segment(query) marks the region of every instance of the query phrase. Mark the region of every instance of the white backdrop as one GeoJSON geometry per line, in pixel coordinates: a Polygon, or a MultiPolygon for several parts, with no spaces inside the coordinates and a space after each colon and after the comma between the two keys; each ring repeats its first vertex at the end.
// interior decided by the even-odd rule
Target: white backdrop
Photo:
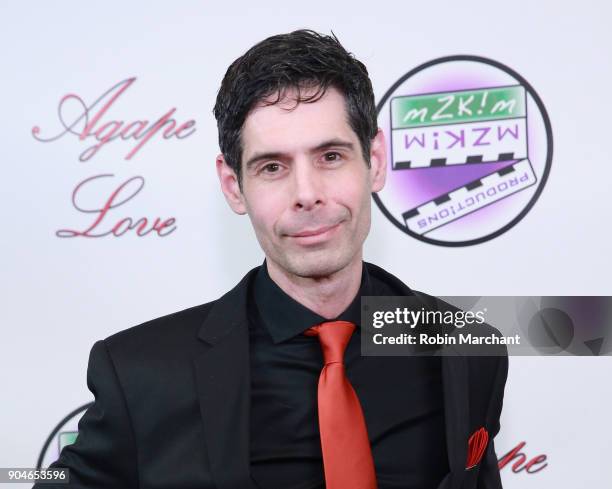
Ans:
{"type": "MultiPolygon", "coordinates": [[[[552,122],[555,146],[551,175],[538,202],[520,223],[498,238],[472,247],[446,248],[420,242],[402,233],[373,205],[373,223],[364,258],[391,271],[412,287],[436,295],[612,295],[609,221],[612,172],[609,144],[609,92],[612,85],[610,8],[607,2],[514,1],[499,5],[488,1],[444,2],[314,2],[296,4],[284,2],[103,2],[12,2],[0,6],[2,65],[2,138],[0,326],[3,330],[0,345],[0,466],[34,466],[47,435],[67,413],[93,399],[84,382],[88,355],[94,341],[149,319],[217,298],[264,259],[246,216],[234,216],[222,197],[213,164],[218,151],[216,125],[211,111],[220,81],[229,63],[256,42],[268,36],[305,27],[334,34],[368,67],[378,101],[402,74],[431,59],[456,54],[487,56],[511,67],[528,80],[542,98],[552,122]],[[156,120],[172,109],[177,125],[193,119],[196,132],[182,139],[155,134],[130,160],[124,159],[137,143],[133,140],[112,140],[86,162],[78,157],[95,142],[68,133],[51,142],[39,142],[31,132],[37,125],[39,138],[50,138],[63,132],[57,112],[63,97],[77,94],[88,106],[117,83],[136,78],[107,111],[105,120],[156,120]],[[146,182],[140,192],[121,206],[110,210],[97,231],[107,230],[123,217],[175,218],[176,229],[166,236],[125,234],[121,236],[58,238],[59,229],[85,230],[96,218],[74,208],[70,197],[80,181],[100,174],[113,174],[79,193],[79,205],[99,209],[112,190],[134,176],[146,182]]],[[[608,458],[612,448],[609,419],[612,399],[610,358],[511,358],[501,431],[496,443],[499,457],[521,442],[528,459],[546,454],[548,466],[534,474],[501,470],[507,488],[605,487],[609,482],[608,458]]],[[[64,103],[64,117],[76,117],[78,109],[74,96],[64,103]]]]}

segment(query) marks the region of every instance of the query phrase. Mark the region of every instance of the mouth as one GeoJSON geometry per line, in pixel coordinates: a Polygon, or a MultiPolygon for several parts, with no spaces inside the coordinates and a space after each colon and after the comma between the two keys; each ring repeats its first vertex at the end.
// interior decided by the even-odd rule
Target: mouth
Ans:
{"type": "Polygon", "coordinates": [[[310,230],[304,230],[294,234],[288,235],[288,237],[302,244],[309,244],[327,240],[332,236],[342,223],[342,221],[338,223],[333,225],[310,230]]]}

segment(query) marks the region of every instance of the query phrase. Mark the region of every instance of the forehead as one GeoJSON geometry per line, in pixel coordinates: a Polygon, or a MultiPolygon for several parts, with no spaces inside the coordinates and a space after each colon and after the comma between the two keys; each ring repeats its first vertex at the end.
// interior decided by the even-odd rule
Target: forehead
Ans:
{"type": "MultiPolygon", "coordinates": [[[[357,138],[349,125],[346,107],[345,99],[342,93],[334,87],[329,87],[323,96],[315,102],[303,102],[296,105],[295,99],[296,91],[288,91],[284,99],[273,105],[258,104],[248,115],[242,129],[243,158],[256,151],[270,151],[297,152],[314,147],[326,140],[334,138],[339,138],[356,142],[357,138]]],[[[277,95],[273,95],[269,100],[275,100],[277,95]]]]}

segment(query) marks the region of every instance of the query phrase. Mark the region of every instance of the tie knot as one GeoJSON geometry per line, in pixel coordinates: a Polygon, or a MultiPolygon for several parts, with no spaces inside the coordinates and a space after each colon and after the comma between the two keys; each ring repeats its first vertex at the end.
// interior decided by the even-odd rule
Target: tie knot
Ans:
{"type": "Polygon", "coordinates": [[[325,365],[332,363],[343,363],[344,353],[351,336],[355,329],[355,324],[347,321],[328,321],[312,327],[303,333],[308,336],[318,336],[321,346],[325,365]]]}

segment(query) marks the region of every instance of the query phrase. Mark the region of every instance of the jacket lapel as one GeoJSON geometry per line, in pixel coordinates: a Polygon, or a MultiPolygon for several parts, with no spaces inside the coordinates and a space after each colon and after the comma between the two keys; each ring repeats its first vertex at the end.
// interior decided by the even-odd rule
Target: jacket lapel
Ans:
{"type": "Polygon", "coordinates": [[[442,369],[444,400],[445,428],[449,466],[451,473],[451,488],[459,488],[465,475],[465,466],[467,459],[467,448],[469,415],[468,380],[467,358],[454,351],[450,349],[442,354],[442,369]]]}
{"type": "Polygon", "coordinates": [[[247,313],[247,292],[249,283],[258,268],[254,268],[241,280],[239,284],[214,303],[199,332],[198,338],[205,343],[205,351],[194,359],[194,363],[201,415],[203,420],[206,446],[213,479],[218,489],[249,489],[255,487],[250,476],[249,439],[250,393],[249,348],[249,333],[247,313]]]}

